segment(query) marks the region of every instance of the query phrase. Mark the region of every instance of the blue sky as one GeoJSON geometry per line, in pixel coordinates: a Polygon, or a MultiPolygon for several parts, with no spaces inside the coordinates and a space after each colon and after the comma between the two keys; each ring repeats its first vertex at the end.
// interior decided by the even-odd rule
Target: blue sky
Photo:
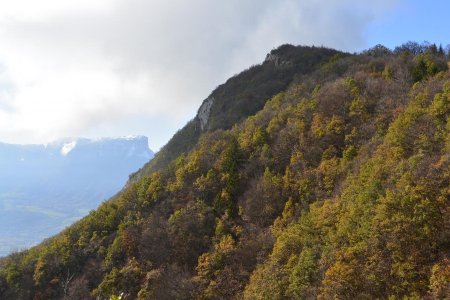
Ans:
{"type": "Polygon", "coordinates": [[[390,48],[392,48],[409,40],[420,42],[427,41],[445,46],[450,43],[450,1],[446,0],[432,0],[428,1],[410,0],[402,0],[391,10],[386,11],[383,15],[368,26],[365,34],[368,45],[374,45],[380,43],[390,48]]]}
{"type": "Polygon", "coordinates": [[[357,52],[380,43],[391,48],[409,40],[442,43],[444,47],[450,42],[449,30],[450,26],[450,1],[386,0],[232,0],[222,1],[200,0],[40,0],[0,1],[0,114],[0,142],[19,143],[45,143],[63,137],[81,137],[96,138],[104,136],[147,135],[152,150],[157,150],[167,142],[174,133],[195,116],[198,107],[214,88],[231,76],[255,64],[260,63],[271,49],[285,43],[324,46],[352,52],[357,52]]]}

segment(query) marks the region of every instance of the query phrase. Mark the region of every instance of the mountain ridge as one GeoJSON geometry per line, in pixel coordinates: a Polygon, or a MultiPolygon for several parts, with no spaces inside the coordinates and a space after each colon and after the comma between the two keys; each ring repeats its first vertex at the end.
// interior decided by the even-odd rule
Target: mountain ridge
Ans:
{"type": "Polygon", "coordinates": [[[323,56],[312,47],[282,46],[277,50],[291,60],[279,59],[276,50],[261,64],[231,78],[212,93],[214,99],[202,122],[194,117],[157,155],[154,160],[135,173],[122,191],[58,235],[33,248],[0,260],[0,296],[5,299],[338,299],[444,299],[449,293],[449,275],[450,123],[450,74],[448,67],[450,56],[434,46],[409,43],[391,50],[379,45],[360,54],[348,55],[337,52],[323,56]]]}

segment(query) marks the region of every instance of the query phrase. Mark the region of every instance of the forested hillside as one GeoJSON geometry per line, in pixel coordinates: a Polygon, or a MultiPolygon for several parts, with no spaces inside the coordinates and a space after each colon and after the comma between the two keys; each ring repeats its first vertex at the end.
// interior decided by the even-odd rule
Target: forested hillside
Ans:
{"type": "Polygon", "coordinates": [[[216,89],[204,103],[197,116],[170,141],[152,161],[132,177],[128,185],[119,195],[103,204],[88,216],[37,247],[10,256],[0,261],[0,299],[421,299],[445,299],[450,297],[450,74],[448,68],[449,55],[435,45],[408,43],[392,51],[382,46],[377,46],[360,54],[351,55],[324,48],[283,46],[271,52],[264,63],[235,76],[216,89]]]}

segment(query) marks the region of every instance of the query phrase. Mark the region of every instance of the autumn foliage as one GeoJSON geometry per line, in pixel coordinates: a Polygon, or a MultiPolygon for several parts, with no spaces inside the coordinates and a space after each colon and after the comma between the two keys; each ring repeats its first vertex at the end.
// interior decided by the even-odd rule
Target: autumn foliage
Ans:
{"type": "Polygon", "coordinates": [[[430,45],[415,49],[416,44],[406,44],[393,51],[379,46],[357,55],[350,55],[327,49],[284,46],[276,52],[285,63],[275,66],[266,62],[227,82],[222,90],[227,96],[207,130],[194,133],[194,122],[178,133],[177,142],[196,134],[195,143],[169,151],[157,162],[141,170],[121,193],[58,235],[29,250],[13,254],[0,262],[0,299],[109,299],[121,295],[122,299],[443,299],[450,298],[450,75],[445,54],[430,45]],[[272,89],[260,83],[275,75],[272,89]],[[246,114],[241,109],[245,103],[252,107],[246,114]],[[272,94],[262,102],[260,97],[272,94]],[[237,108],[241,115],[232,114],[237,108]]]}

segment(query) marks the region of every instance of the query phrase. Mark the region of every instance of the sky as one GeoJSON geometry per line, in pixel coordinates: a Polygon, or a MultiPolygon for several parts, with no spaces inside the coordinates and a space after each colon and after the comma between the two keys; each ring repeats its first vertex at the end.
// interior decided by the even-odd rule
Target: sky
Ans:
{"type": "Polygon", "coordinates": [[[450,17],[450,1],[386,0],[232,0],[222,1],[200,0],[16,0],[12,1],[0,0],[0,141],[10,143],[45,143],[64,137],[82,137],[95,138],[107,136],[146,135],[153,150],[159,150],[179,128],[195,116],[198,107],[214,88],[231,76],[252,65],[262,62],[269,51],[284,43],[325,46],[355,53],[380,43],[392,48],[409,40],[434,42],[446,45],[450,42],[450,17]]]}

